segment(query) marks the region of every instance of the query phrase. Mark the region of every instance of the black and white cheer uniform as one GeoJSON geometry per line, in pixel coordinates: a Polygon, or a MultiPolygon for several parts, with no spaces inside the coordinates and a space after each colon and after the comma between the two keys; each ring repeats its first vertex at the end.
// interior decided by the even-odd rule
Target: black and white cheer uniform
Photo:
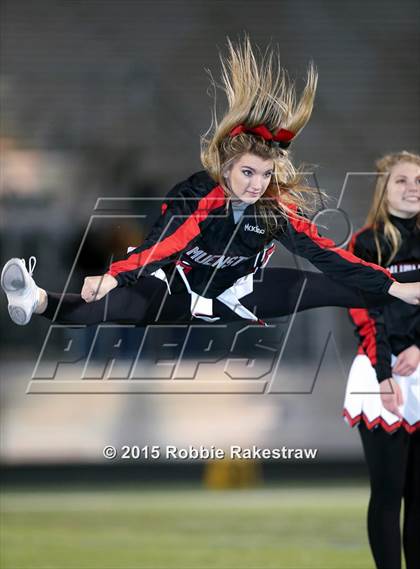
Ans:
{"type": "MultiPolygon", "coordinates": [[[[118,286],[102,299],[96,302],[86,303],[77,294],[48,293],[48,306],[44,316],[59,323],[79,324],[94,324],[102,322],[133,323],[141,326],[150,323],[190,322],[192,317],[212,322],[216,320],[227,321],[244,319],[260,324],[264,318],[272,318],[311,308],[325,306],[362,307],[386,304],[396,300],[387,293],[394,280],[387,270],[357,257],[352,252],[339,249],[331,240],[320,236],[315,225],[305,218],[292,216],[280,218],[275,236],[269,236],[258,214],[255,205],[236,204],[227,198],[222,188],[203,170],[175,186],[165,198],[159,217],[142,245],[131,250],[125,259],[112,263],[107,273],[117,278],[118,286]],[[294,269],[264,268],[277,242],[292,253],[308,259],[323,274],[294,269]]],[[[407,273],[405,280],[413,280],[413,273],[407,273]]]]}
{"type": "MultiPolygon", "coordinates": [[[[420,308],[397,300],[390,305],[368,309],[354,308],[349,311],[356,328],[360,343],[358,353],[351,368],[348,381],[344,406],[344,415],[349,423],[353,426],[363,420],[369,429],[379,425],[387,431],[392,432],[402,425],[410,433],[420,428],[420,366],[410,377],[393,374],[392,369],[398,355],[407,348],[413,345],[420,347],[420,308]],[[383,407],[378,392],[378,383],[393,376],[401,387],[404,403],[401,410],[403,417],[402,421],[383,407]]],[[[416,224],[416,218],[404,219],[394,216],[389,217],[401,233],[402,244],[394,259],[386,267],[396,278],[408,272],[419,271],[420,279],[420,232],[416,224]]],[[[357,256],[374,263],[378,261],[373,229],[364,228],[354,236],[349,249],[357,256]]],[[[384,237],[378,234],[383,260],[389,258],[390,248],[384,237]]]]}

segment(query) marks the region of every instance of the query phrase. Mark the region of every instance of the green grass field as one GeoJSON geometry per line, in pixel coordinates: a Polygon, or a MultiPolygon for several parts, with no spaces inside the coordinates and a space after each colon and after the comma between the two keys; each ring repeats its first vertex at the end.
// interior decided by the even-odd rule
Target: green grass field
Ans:
{"type": "Polygon", "coordinates": [[[348,485],[338,486],[288,486],[265,488],[258,490],[216,491],[152,487],[69,490],[4,490],[1,501],[1,569],[183,569],[226,568],[249,569],[253,568],[328,569],[372,568],[365,530],[365,511],[368,495],[367,488],[348,485]]]}

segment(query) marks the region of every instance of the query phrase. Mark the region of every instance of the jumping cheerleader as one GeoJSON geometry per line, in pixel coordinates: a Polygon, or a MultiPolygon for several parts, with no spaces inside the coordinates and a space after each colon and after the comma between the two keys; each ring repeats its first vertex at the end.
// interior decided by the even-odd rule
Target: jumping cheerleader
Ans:
{"type": "Polygon", "coordinates": [[[313,197],[315,190],[303,186],[300,175],[289,160],[287,149],[309,120],[312,110],[317,80],[316,72],[310,66],[305,87],[299,100],[280,65],[278,54],[270,49],[257,61],[249,40],[235,46],[229,41],[229,56],[222,60],[222,84],[228,100],[228,111],[219,123],[215,115],[212,127],[202,141],[201,159],[205,170],[176,185],[166,197],[159,217],[144,243],[130,252],[124,260],[112,263],[105,275],[86,277],[80,295],[51,293],[37,286],[32,277],[34,257],[28,272],[22,259],[11,259],[2,270],[1,284],[8,297],[10,315],[15,324],[26,325],[34,312],[62,324],[93,324],[108,322],[137,324],[189,322],[192,318],[227,321],[241,318],[254,322],[320,306],[373,306],[386,303],[398,298],[412,304],[420,302],[420,283],[397,283],[388,271],[338,248],[331,240],[321,237],[304,213],[308,211],[306,197],[313,197]],[[274,249],[275,240],[293,253],[309,259],[323,274],[276,268],[262,270],[274,249]]]}
{"type": "MultiPolygon", "coordinates": [[[[420,308],[396,301],[391,305],[380,308],[349,310],[361,342],[350,372],[345,401],[344,415],[352,426],[358,424],[370,476],[371,494],[368,511],[368,535],[373,555],[378,569],[401,569],[401,547],[400,514],[402,498],[404,503],[403,545],[407,569],[418,569],[420,565],[420,316],[420,308]]],[[[377,181],[372,205],[367,218],[367,226],[353,237],[350,250],[364,260],[380,264],[396,276],[420,267],[420,156],[406,152],[386,155],[377,162],[377,181]]]]}

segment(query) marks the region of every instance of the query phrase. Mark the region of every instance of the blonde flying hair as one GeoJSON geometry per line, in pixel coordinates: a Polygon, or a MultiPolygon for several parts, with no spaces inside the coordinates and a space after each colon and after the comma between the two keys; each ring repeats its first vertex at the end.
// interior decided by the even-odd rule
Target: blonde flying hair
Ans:
{"type": "Polygon", "coordinates": [[[297,98],[294,85],[281,65],[278,51],[270,47],[262,54],[258,49],[258,58],[249,39],[246,35],[243,40],[234,45],[228,38],[228,57],[220,56],[222,68],[221,84],[217,85],[210,75],[215,94],[218,86],[227,96],[228,108],[222,119],[218,122],[215,99],[211,126],[201,139],[201,162],[212,178],[220,184],[228,197],[232,196],[226,180],[226,175],[233,163],[245,153],[252,153],[263,159],[272,159],[274,164],[273,174],[269,185],[263,197],[256,204],[258,213],[269,231],[275,231],[279,215],[296,215],[296,211],[308,211],[310,207],[306,198],[308,194],[315,197],[315,191],[302,183],[302,172],[294,168],[287,151],[276,147],[261,137],[251,133],[243,132],[233,137],[228,136],[232,129],[239,125],[245,125],[248,129],[264,124],[272,134],[283,128],[298,135],[307,123],[311,115],[317,83],[317,74],[312,64],[308,67],[306,83],[301,96],[297,98]]]}
{"type": "MultiPolygon", "coordinates": [[[[366,225],[373,229],[378,259],[378,264],[385,264],[389,265],[394,258],[401,246],[402,240],[401,234],[395,225],[391,222],[386,190],[391,171],[394,166],[400,163],[411,163],[420,166],[420,155],[404,151],[388,154],[376,161],[375,165],[377,174],[373,200],[365,222],[366,225]],[[382,234],[390,248],[390,255],[386,260],[382,259],[382,255],[379,235],[382,234]]],[[[417,214],[417,228],[420,229],[420,214],[417,214]]]]}

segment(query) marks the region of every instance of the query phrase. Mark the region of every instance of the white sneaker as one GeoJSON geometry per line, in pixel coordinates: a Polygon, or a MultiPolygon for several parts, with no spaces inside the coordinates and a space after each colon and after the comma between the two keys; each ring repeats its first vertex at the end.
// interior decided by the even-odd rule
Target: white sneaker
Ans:
{"type": "Polygon", "coordinates": [[[1,275],[1,286],[7,295],[8,301],[8,309],[11,319],[17,324],[22,326],[28,324],[39,300],[39,290],[32,276],[36,263],[36,258],[32,255],[29,260],[29,272],[27,269],[24,259],[13,258],[8,261],[3,268],[1,275]]]}

